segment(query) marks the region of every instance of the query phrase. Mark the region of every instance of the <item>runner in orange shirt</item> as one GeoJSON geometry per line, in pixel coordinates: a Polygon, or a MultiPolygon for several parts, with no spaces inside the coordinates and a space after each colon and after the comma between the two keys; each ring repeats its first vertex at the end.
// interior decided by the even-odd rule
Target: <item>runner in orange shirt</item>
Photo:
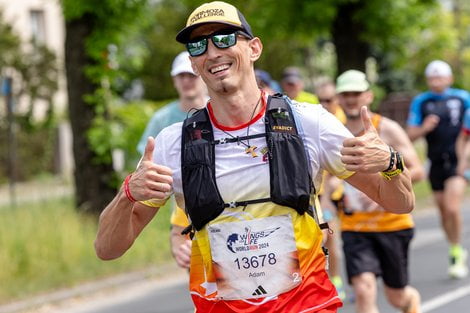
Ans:
{"type": "MultiPolygon", "coordinates": [[[[345,207],[339,213],[348,280],[352,285],[355,293],[356,313],[377,313],[378,309],[376,304],[377,290],[377,276],[381,276],[384,283],[384,290],[390,304],[405,313],[421,313],[419,292],[408,284],[408,262],[409,244],[413,236],[414,226],[411,214],[395,214],[387,211],[356,188],[346,183],[345,188],[345,207]]],[[[370,105],[373,100],[373,94],[364,73],[354,70],[349,70],[340,75],[337,79],[336,90],[338,94],[339,102],[347,117],[346,126],[354,135],[361,136],[364,131],[359,112],[361,107],[370,105]]],[[[371,120],[379,135],[391,148],[400,152],[392,162],[404,164],[409,168],[412,180],[417,181],[424,178],[424,172],[419,159],[405,131],[394,121],[376,114],[372,114],[371,120]]]]}

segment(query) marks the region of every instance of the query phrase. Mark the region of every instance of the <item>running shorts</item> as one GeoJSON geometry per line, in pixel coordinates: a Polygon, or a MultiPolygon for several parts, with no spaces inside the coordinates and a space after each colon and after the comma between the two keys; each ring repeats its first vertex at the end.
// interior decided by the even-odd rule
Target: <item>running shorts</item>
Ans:
{"type": "Polygon", "coordinates": [[[455,154],[451,155],[447,154],[443,154],[441,160],[432,161],[429,174],[429,179],[431,186],[432,191],[440,191],[444,190],[444,184],[447,179],[451,177],[456,175],[457,158],[456,158],[455,154]]]}
{"type": "Polygon", "coordinates": [[[384,282],[388,287],[395,288],[402,288],[408,285],[408,259],[409,245],[414,233],[414,228],[390,232],[356,232],[346,231],[342,232],[343,248],[346,264],[347,275],[349,283],[351,284],[351,278],[362,273],[371,272],[377,276],[381,276],[384,282]]]}

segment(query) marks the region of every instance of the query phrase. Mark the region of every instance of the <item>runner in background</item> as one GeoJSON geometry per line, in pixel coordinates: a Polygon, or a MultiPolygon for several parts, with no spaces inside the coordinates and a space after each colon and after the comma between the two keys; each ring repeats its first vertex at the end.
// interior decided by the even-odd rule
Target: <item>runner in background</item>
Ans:
{"type": "Polygon", "coordinates": [[[342,123],[346,123],[346,116],[338,101],[338,98],[336,94],[336,87],[334,82],[330,78],[325,78],[316,85],[315,91],[321,105],[331,113],[337,117],[342,123]]]}
{"type": "Polygon", "coordinates": [[[283,70],[281,81],[281,85],[282,89],[287,96],[291,99],[300,102],[305,102],[315,104],[319,104],[318,99],[316,95],[308,92],[304,90],[304,80],[302,75],[300,71],[297,67],[288,67],[283,70]]]}
{"type": "Polygon", "coordinates": [[[457,158],[455,144],[462,127],[463,114],[470,106],[470,96],[467,91],[451,88],[453,77],[451,67],[446,63],[440,60],[435,60],[428,64],[425,70],[425,75],[429,90],[416,96],[413,100],[410,107],[407,132],[412,141],[424,137],[427,143],[427,156],[430,162],[429,180],[433,193],[435,202],[439,208],[442,226],[449,243],[449,261],[448,274],[451,278],[460,279],[468,275],[467,252],[461,244],[463,230],[461,209],[466,183],[465,179],[456,172],[457,158]]]}
{"type": "MultiPolygon", "coordinates": [[[[355,295],[356,313],[377,313],[377,277],[382,277],[386,297],[390,304],[404,313],[420,313],[420,294],[414,287],[409,286],[408,269],[409,244],[414,234],[414,224],[411,214],[396,214],[388,212],[366,195],[349,184],[345,182],[345,207],[339,213],[348,280],[352,285],[355,295]]],[[[347,117],[346,126],[354,136],[360,136],[365,132],[360,116],[360,109],[364,106],[369,107],[373,100],[374,96],[364,73],[354,70],[350,70],[343,73],[337,78],[336,91],[338,95],[339,102],[347,117]]],[[[417,181],[424,178],[424,172],[419,159],[406,133],[396,122],[377,114],[371,114],[371,120],[380,137],[391,147],[390,152],[395,155],[392,163],[399,167],[406,165],[410,172],[412,181],[417,181]]]]}
{"type": "Polygon", "coordinates": [[[267,93],[271,95],[281,92],[281,90],[279,84],[275,81],[274,81],[269,73],[263,70],[259,69],[255,69],[255,74],[257,83],[259,88],[263,90],[267,93]]]}

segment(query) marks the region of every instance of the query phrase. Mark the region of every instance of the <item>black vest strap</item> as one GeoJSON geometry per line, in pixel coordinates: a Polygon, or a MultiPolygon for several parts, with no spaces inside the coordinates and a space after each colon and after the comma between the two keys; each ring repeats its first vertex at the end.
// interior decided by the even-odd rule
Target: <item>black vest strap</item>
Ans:
{"type": "Polygon", "coordinates": [[[224,207],[229,208],[235,208],[239,206],[246,206],[250,204],[255,204],[260,203],[267,202],[271,201],[271,198],[263,198],[259,199],[243,201],[236,201],[224,204],[224,207]]]}
{"type": "Polygon", "coordinates": [[[307,158],[302,139],[298,134],[295,122],[288,98],[282,95],[278,94],[273,96],[269,96],[265,114],[266,134],[261,134],[214,140],[212,125],[210,121],[207,109],[200,110],[184,121],[182,133],[182,150],[181,154],[182,180],[186,212],[189,216],[194,229],[199,230],[206,224],[221,214],[224,209],[271,201],[277,204],[290,207],[303,214],[308,210],[310,194],[312,187],[311,179],[308,169],[307,158]],[[270,198],[252,199],[225,203],[221,196],[216,183],[215,172],[215,144],[232,143],[247,139],[265,137],[268,145],[271,191],[270,198]]]}
{"type": "Polygon", "coordinates": [[[241,136],[225,138],[217,140],[212,141],[213,144],[221,144],[239,142],[245,140],[263,137],[265,137],[265,134],[254,134],[256,135],[241,136]]]}
{"type": "Polygon", "coordinates": [[[293,208],[302,214],[308,210],[310,198],[313,186],[309,170],[305,147],[301,137],[298,132],[291,106],[289,98],[278,94],[269,97],[266,115],[266,138],[269,151],[269,155],[271,198],[274,203],[293,208]]]}

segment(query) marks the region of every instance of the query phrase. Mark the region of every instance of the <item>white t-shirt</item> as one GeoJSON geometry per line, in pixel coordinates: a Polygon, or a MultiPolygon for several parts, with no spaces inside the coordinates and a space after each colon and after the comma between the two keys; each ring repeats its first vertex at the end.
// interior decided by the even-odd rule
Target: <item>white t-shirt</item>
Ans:
{"type": "MultiPolygon", "coordinates": [[[[245,153],[246,145],[234,143],[219,144],[215,145],[216,173],[217,186],[225,203],[236,201],[250,200],[270,197],[269,167],[267,155],[266,141],[263,137],[248,140],[250,145],[255,145],[258,158],[245,153]]],[[[323,169],[342,179],[349,177],[352,173],[346,170],[341,160],[340,149],[345,138],[353,137],[350,133],[338,119],[318,105],[304,104],[293,101],[292,106],[299,131],[303,138],[304,145],[307,151],[311,173],[314,180],[314,185],[318,190],[321,180],[321,173],[323,169]]],[[[154,150],[154,162],[168,167],[173,171],[173,190],[178,206],[184,209],[184,199],[182,191],[181,164],[181,143],[182,123],[176,123],[162,130],[156,139],[156,146],[154,150]]],[[[264,118],[260,118],[248,127],[227,132],[233,136],[243,136],[259,134],[265,132],[264,118]]],[[[214,140],[231,137],[213,125],[214,131],[214,140]]]]}
{"type": "MultiPolygon", "coordinates": [[[[325,268],[325,256],[321,249],[322,235],[320,228],[309,214],[300,214],[291,208],[278,205],[272,202],[263,202],[245,207],[227,208],[217,217],[194,234],[192,246],[190,280],[190,292],[197,310],[203,312],[245,312],[247,303],[258,307],[260,312],[305,311],[340,303],[334,287],[329,280],[325,268]]],[[[215,149],[215,175],[218,188],[225,203],[270,197],[270,177],[265,136],[250,140],[249,146],[256,146],[257,158],[245,152],[246,145],[234,143],[216,144],[215,149]]],[[[341,178],[348,178],[352,173],[346,170],[341,160],[340,150],[344,139],[353,135],[331,114],[318,105],[294,103],[292,107],[297,127],[302,135],[315,187],[319,187],[323,169],[341,178]]],[[[153,159],[156,163],[169,167],[173,172],[173,189],[177,203],[181,208],[185,208],[182,190],[181,165],[181,143],[182,123],[177,123],[166,128],[157,136],[153,159]]],[[[224,130],[234,136],[265,134],[264,111],[247,126],[224,130]]],[[[215,140],[230,138],[222,129],[213,126],[215,140]]]]}

